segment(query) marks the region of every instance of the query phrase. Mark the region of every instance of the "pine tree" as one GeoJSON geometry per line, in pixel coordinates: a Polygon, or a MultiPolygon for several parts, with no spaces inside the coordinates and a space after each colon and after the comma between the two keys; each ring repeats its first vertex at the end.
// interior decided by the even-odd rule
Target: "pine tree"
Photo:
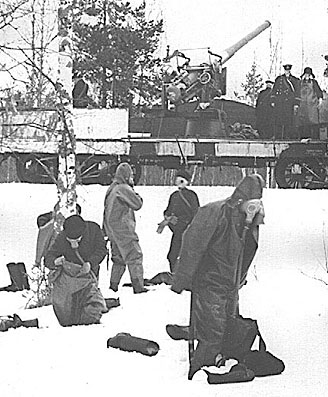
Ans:
{"type": "Polygon", "coordinates": [[[263,81],[262,76],[258,73],[257,72],[257,67],[256,62],[253,62],[251,69],[246,75],[246,81],[245,83],[241,83],[241,86],[245,94],[247,101],[250,105],[255,106],[258,93],[263,87],[263,81]]]}
{"type": "Polygon", "coordinates": [[[93,23],[83,23],[85,12],[81,11],[80,16],[74,26],[76,45],[74,64],[74,76],[84,78],[98,86],[100,103],[101,107],[127,107],[134,103],[150,104],[160,93],[160,80],[155,70],[161,61],[153,56],[159,45],[160,35],[162,31],[163,21],[147,20],[145,11],[146,5],[144,0],[139,7],[132,8],[130,4],[118,1],[104,0],[94,1],[92,8],[88,10],[88,14],[92,15],[93,23]]]}

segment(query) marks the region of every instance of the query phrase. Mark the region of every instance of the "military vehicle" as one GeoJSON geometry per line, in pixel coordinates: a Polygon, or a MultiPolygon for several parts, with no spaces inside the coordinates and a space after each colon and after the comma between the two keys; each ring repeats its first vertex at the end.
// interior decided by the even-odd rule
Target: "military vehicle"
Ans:
{"type": "MultiPolygon", "coordinates": [[[[327,149],[327,126],[321,126],[320,135],[325,142],[302,143],[293,141],[262,141],[251,127],[255,121],[254,108],[244,104],[223,99],[226,92],[227,69],[224,65],[236,52],[270,26],[270,22],[266,21],[219,55],[208,50],[209,61],[196,66],[190,66],[190,60],[183,53],[177,50],[167,55],[163,62],[163,86],[161,104],[150,109],[145,109],[142,117],[129,117],[128,111],[123,109],[73,109],[73,122],[76,139],[76,159],[78,174],[78,181],[83,184],[97,183],[110,184],[118,162],[129,161],[134,167],[136,182],[147,167],[154,165],[168,169],[175,169],[195,165],[203,168],[230,165],[242,167],[265,167],[269,170],[275,169],[276,181],[280,187],[299,187],[312,188],[325,186],[327,149]],[[183,63],[174,69],[169,65],[172,60],[182,59],[183,63]],[[244,127],[236,131],[231,126],[244,127]]],[[[0,152],[0,162],[10,157],[15,160],[18,179],[22,182],[35,183],[52,183],[56,181],[58,149],[58,134],[61,124],[56,109],[42,109],[24,110],[8,108],[0,110],[1,129],[0,152]]]]}

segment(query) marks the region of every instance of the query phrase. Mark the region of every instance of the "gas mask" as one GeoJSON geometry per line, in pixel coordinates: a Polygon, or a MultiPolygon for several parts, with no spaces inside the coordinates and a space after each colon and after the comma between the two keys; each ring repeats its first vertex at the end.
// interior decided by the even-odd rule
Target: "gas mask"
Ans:
{"type": "Polygon", "coordinates": [[[176,179],[175,183],[178,188],[178,189],[182,189],[187,187],[188,183],[188,182],[185,178],[178,176],[176,179]]]}
{"type": "Polygon", "coordinates": [[[129,187],[130,185],[133,189],[134,185],[134,179],[133,175],[131,175],[128,180],[129,187]]]}
{"type": "Polygon", "coordinates": [[[77,249],[79,246],[79,242],[82,240],[82,236],[79,237],[75,239],[73,239],[66,237],[67,240],[70,244],[72,249],[77,249]]]}
{"type": "Polygon", "coordinates": [[[262,201],[259,199],[252,199],[242,203],[241,207],[241,211],[245,213],[246,215],[246,222],[247,224],[251,224],[256,217],[256,222],[258,224],[263,224],[264,222],[263,220],[265,215],[262,201]]]}

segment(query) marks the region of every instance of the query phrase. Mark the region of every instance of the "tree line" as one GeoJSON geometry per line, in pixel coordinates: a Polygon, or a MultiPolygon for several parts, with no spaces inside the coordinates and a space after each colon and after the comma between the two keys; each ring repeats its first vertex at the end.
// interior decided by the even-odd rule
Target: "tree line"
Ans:
{"type": "MultiPolygon", "coordinates": [[[[127,2],[108,0],[80,0],[72,2],[73,10],[72,15],[73,79],[83,78],[92,88],[92,95],[96,106],[104,108],[115,107],[127,107],[134,109],[154,102],[160,97],[161,83],[159,71],[160,59],[156,54],[163,31],[163,20],[154,20],[147,17],[146,0],[134,8],[127,2]]],[[[51,0],[7,0],[0,2],[0,34],[2,38],[0,48],[2,54],[1,71],[9,74],[14,84],[9,90],[17,104],[28,108],[52,107],[56,103],[49,77],[57,75],[54,60],[56,56],[57,16],[56,4],[51,0]]]]}

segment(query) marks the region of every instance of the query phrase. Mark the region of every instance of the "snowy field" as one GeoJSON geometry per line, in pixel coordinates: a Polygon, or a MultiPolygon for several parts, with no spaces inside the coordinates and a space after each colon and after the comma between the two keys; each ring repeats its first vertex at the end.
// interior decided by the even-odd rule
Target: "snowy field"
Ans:
{"type": "MultiPolygon", "coordinates": [[[[328,242],[328,191],[284,190],[265,189],[264,202],[266,214],[265,223],[261,228],[259,249],[249,273],[248,283],[241,291],[241,314],[258,320],[260,329],[270,351],[285,361],[286,371],[279,376],[257,379],[248,383],[224,385],[208,385],[204,371],[199,371],[191,382],[187,380],[188,358],[186,341],[172,341],[165,332],[165,324],[170,323],[187,324],[189,309],[189,293],[175,294],[165,285],[154,287],[146,294],[134,295],[130,287],[120,288],[121,306],[104,315],[100,325],[82,326],[63,328],[59,326],[50,306],[39,309],[24,309],[29,295],[24,292],[0,292],[0,316],[17,313],[24,319],[39,318],[40,328],[20,328],[0,334],[0,397],[87,396],[183,397],[268,396],[322,397],[328,393],[328,286],[315,278],[328,282],[327,273],[324,269],[326,260],[325,247],[328,242]],[[160,344],[160,352],[153,357],[106,348],[107,339],[119,332],[128,332],[133,335],[153,340],[160,344]]],[[[29,273],[34,260],[35,246],[37,234],[36,217],[40,214],[51,210],[56,200],[56,188],[50,185],[0,184],[0,287],[10,284],[6,266],[8,262],[25,262],[29,273]]],[[[159,272],[168,270],[166,256],[170,240],[170,233],[167,229],[159,236],[155,232],[173,187],[136,186],[136,190],[144,197],[144,206],[137,214],[137,227],[144,254],[145,277],[150,278],[159,272]]],[[[78,201],[81,205],[83,218],[101,223],[106,186],[78,187],[78,201]]],[[[233,191],[232,187],[194,187],[202,204],[228,196],[233,191]]],[[[105,297],[108,291],[109,275],[104,261],[101,270],[100,285],[105,297]]],[[[122,281],[130,281],[126,273],[122,281]]]]}

